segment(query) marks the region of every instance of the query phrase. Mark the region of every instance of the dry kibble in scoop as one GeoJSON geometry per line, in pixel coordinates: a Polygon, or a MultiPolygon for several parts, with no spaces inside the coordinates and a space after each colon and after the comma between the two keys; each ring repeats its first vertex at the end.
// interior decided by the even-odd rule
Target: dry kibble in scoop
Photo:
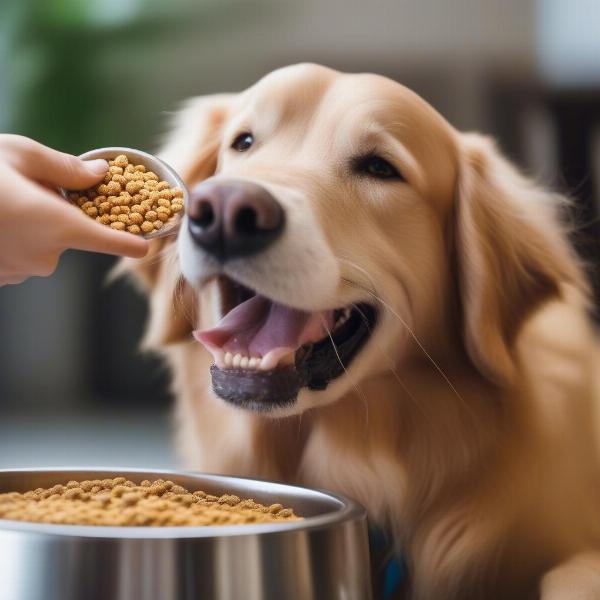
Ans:
{"type": "Polygon", "coordinates": [[[161,181],[155,173],[147,170],[144,165],[130,163],[126,155],[122,154],[109,161],[109,168],[103,180],[93,188],[79,192],[70,192],[68,196],[71,203],[75,204],[87,215],[102,224],[117,230],[125,231],[137,235],[149,234],[166,226],[177,218],[177,214],[183,210],[183,192],[180,188],[172,187],[165,181],[161,181]]]}

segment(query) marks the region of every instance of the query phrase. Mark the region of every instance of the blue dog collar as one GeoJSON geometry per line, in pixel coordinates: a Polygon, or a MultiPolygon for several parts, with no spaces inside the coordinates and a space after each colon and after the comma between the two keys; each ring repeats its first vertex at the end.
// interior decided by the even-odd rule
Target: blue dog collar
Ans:
{"type": "Polygon", "coordinates": [[[392,545],[389,537],[381,530],[373,527],[369,527],[369,543],[371,559],[371,568],[373,580],[374,596],[374,600],[391,600],[397,596],[406,577],[406,568],[402,557],[394,554],[392,549],[392,545]]]}

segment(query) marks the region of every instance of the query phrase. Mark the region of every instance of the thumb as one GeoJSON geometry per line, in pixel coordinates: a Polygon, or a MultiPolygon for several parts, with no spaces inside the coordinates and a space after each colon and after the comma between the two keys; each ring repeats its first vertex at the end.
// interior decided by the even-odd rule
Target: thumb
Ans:
{"type": "Polygon", "coordinates": [[[49,183],[68,189],[77,190],[86,189],[99,182],[105,175],[108,171],[109,166],[107,161],[103,159],[97,159],[85,161],[71,155],[63,154],[61,166],[62,170],[52,177],[49,183]]]}
{"type": "Polygon", "coordinates": [[[76,190],[86,189],[101,180],[108,170],[108,162],[102,159],[84,161],[72,155],[55,150],[27,138],[23,138],[18,142],[23,144],[21,151],[21,159],[19,163],[19,170],[24,176],[46,184],[76,190]]]}

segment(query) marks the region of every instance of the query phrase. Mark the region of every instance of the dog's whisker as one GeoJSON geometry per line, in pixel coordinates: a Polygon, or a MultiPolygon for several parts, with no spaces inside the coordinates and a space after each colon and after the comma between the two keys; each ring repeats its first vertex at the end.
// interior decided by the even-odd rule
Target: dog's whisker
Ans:
{"type": "Polygon", "coordinates": [[[297,435],[297,439],[298,443],[301,439],[302,437],[302,422],[303,412],[299,412],[301,413],[298,416],[297,422],[298,422],[297,435]]]}
{"type": "Polygon", "coordinates": [[[398,319],[408,332],[419,348],[444,380],[454,394],[460,401],[470,414],[474,417],[474,415],[468,404],[459,392],[445,372],[437,362],[433,358],[423,345],[414,332],[402,317],[386,302],[382,299],[377,297],[377,295],[372,294],[374,298],[379,302],[394,316],[398,319]]]}
{"type": "MultiPolygon", "coordinates": [[[[369,294],[370,296],[396,318],[397,318],[421,351],[449,387],[452,392],[460,401],[470,415],[474,417],[473,413],[468,404],[462,396],[444,371],[427,350],[412,329],[408,324],[389,303],[382,299],[380,295],[366,286],[347,278],[343,277],[342,281],[347,284],[362,290],[369,294]]],[[[368,272],[353,261],[338,256],[338,259],[345,262],[366,275],[374,289],[376,289],[372,280],[368,272]]]]}
{"type": "MultiPolygon", "coordinates": [[[[404,381],[400,377],[395,367],[394,362],[383,350],[383,348],[378,344],[377,346],[381,354],[390,365],[389,370],[394,376],[404,391],[420,412],[425,416],[425,412],[421,404],[417,400],[407,387],[404,381]]],[[[368,320],[366,316],[357,304],[352,303],[352,306],[358,313],[369,331],[371,331],[368,320]]]]}
{"type": "MultiPolygon", "coordinates": [[[[347,376],[348,373],[346,367],[343,363],[340,356],[337,348],[333,339],[331,332],[322,316],[321,318],[322,324],[326,331],[330,340],[338,361],[347,376]]],[[[368,430],[369,422],[369,416],[368,401],[365,394],[356,384],[352,384],[354,389],[358,393],[362,400],[365,408],[365,435],[368,430]]]]}

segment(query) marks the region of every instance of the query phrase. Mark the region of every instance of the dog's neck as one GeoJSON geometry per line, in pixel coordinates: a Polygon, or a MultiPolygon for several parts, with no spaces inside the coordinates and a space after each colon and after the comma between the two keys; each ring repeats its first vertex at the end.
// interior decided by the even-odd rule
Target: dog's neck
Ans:
{"type": "Polygon", "coordinates": [[[481,467],[493,448],[499,421],[497,415],[506,408],[499,400],[497,390],[482,379],[474,386],[472,373],[462,373],[458,370],[441,372],[430,363],[423,361],[402,365],[397,371],[361,384],[361,395],[354,393],[325,408],[315,411],[303,425],[311,430],[306,436],[298,472],[299,479],[307,484],[327,487],[352,496],[362,502],[381,526],[389,526],[391,518],[399,518],[404,523],[416,523],[419,514],[434,508],[438,498],[458,493],[481,467]],[[460,384],[468,381],[469,387],[460,384]],[[318,456],[328,456],[325,461],[318,456]]]}

